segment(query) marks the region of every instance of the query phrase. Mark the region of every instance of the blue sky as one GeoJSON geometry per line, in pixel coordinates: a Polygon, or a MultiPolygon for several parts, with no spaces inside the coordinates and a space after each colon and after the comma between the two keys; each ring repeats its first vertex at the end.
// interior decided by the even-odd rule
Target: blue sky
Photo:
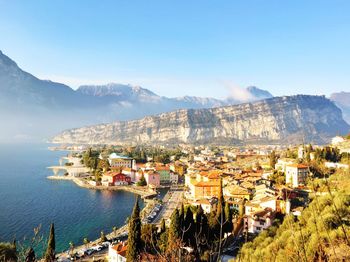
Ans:
{"type": "Polygon", "coordinates": [[[25,70],[41,78],[63,82],[75,88],[82,84],[115,82],[136,84],[152,90],[160,95],[173,96],[191,95],[216,97],[221,98],[229,95],[233,87],[245,87],[253,84],[276,95],[305,94],[329,94],[336,91],[350,91],[350,1],[323,0],[311,1],[270,1],[266,0],[246,1],[116,1],[38,1],[0,0],[0,50],[12,58],[25,70]]]}

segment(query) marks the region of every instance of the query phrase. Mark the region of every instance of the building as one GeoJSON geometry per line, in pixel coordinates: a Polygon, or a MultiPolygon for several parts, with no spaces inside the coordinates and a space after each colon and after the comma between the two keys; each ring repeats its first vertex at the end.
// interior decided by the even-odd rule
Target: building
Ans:
{"type": "Polygon", "coordinates": [[[307,165],[299,164],[293,164],[291,165],[287,165],[286,168],[286,184],[288,184],[292,186],[293,187],[305,186],[306,184],[306,180],[308,176],[309,172],[309,168],[307,165]]]}
{"type": "Polygon", "coordinates": [[[148,186],[159,187],[160,185],[160,174],[156,172],[152,171],[148,171],[150,172],[145,172],[144,175],[146,181],[148,186]]]}
{"type": "Polygon", "coordinates": [[[124,242],[120,242],[113,246],[111,245],[109,245],[108,254],[108,261],[113,262],[126,262],[126,258],[127,246],[124,242]]]}
{"type": "Polygon", "coordinates": [[[164,166],[156,166],[155,170],[159,173],[160,177],[160,184],[167,184],[171,183],[170,174],[170,167],[166,165],[162,165],[164,166]]]}
{"type": "Polygon", "coordinates": [[[230,185],[223,188],[223,192],[224,196],[228,197],[231,199],[238,199],[236,200],[243,199],[250,200],[252,195],[250,191],[247,189],[238,185],[230,185]]]}
{"type": "Polygon", "coordinates": [[[271,226],[275,217],[275,212],[268,208],[263,209],[265,210],[260,210],[252,213],[244,217],[245,229],[247,231],[250,233],[254,233],[255,234],[259,233],[263,230],[266,229],[271,226]]]}
{"type": "Polygon", "coordinates": [[[179,183],[178,182],[179,176],[177,173],[171,172],[170,173],[170,183],[175,184],[179,183]]]}
{"type": "Polygon", "coordinates": [[[329,168],[340,169],[349,169],[349,165],[347,164],[338,163],[334,162],[325,162],[325,167],[329,168]]]}
{"type": "Polygon", "coordinates": [[[123,185],[127,185],[131,183],[131,178],[128,176],[124,174],[117,172],[110,171],[105,173],[104,173],[101,180],[102,185],[105,186],[123,185]]]}
{"type": "Polygon", "coordinates": [[[136,170],[135,170],[131,168],[123,168],[121,172],[123,172],[121,173],[131,178],[131,182],[132,181],[134,182],[136,179],[136,170]]]}
{"type": "Polygon", "coordinates": [[[136,161],[133,159],[128,157],[122,156],[117,155],[116,153],[113,153],[109,155],[108,160],[111,168],[121,168],[119,169],[127,168],[136,169],[136,161]]]}
{"type": "Polygon", "coordinates": [[[170,170],[174,172],[175,173],[179,174],[181,176],[185,174],[187,168],[185,164],[179,161],[174,162],[176,163],[170,165],[170,170]]]}
{"type": "Polygon", "coordinates": [[[191,197],[196,200],[199,199],[207,198],[208,199],[213,197],[217,197],[219,195],[220,187],[220,183],[216,181],[200,181],[193,185],[193,189],[191,191],[191,197]]]}
{"type": "Polygon", "coordinates": [[[198,207],[201,206],[205,214],[206,213],[210,213],[212,209],[212,206],[209,200],[207,199],[201,199],[193,202],[191,202],[191,205],[198,206],[198,207]]]}
{"type": "Polygon", "coordinates": [[[345,139],[341,136],[337,136],[333,137],[331,141],[332,145],[337,145],[345,141],[345,139]]]}
{"type": "Polygon", "coordinates": [[[275,169],[283,172],[286,172],[286,167],[289,165],[295,164],[296,162],[296,160],[291,158],[284,158],[282,159],[278,159],[276,165],[275,164],[275,169]]]}

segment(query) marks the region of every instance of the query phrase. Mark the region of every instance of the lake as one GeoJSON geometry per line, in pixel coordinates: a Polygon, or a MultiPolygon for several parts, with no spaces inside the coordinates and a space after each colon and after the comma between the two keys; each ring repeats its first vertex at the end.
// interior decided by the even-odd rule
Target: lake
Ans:
{"type": "MultiPolygon", "coordinates": [[[[53,174],[47,167],[53,165],[58,165],[58,158],[68,153],[61,151],[49,151],[46,144],[37,145],[29,144],[24,145],[14,144],[0,144],[0,241],[11,241],[15,238],[20,241],[26,236],[31,238],[34,228],[41,224],[43,233],[47,234],[51,222],[55,222],[56,246],[56,252],[68,249],[70,240],[77,244],[81,244],[84,237],[93,240],[99,237],[102,229],[105,233],[111,232],[113,226],[121,227],[126,219],[131,213],[135,201],[136,195],[132,193],[121,191],[102,191],[80,188],[70,181],[60,181],[50,180],[45,177],[53,174]]],[[[142,209],[144,201],[139,201],[142,209]]],[[[162,189],[162,195],[166,192],[162,189]]]]}

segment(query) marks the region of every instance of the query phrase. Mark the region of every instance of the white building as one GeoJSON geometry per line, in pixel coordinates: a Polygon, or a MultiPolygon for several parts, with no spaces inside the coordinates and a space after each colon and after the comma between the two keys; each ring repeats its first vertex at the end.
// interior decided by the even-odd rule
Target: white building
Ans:
{"type": "Polygon", "coordinates": [[[349,169],[349,165],[347,164],[338,163],[332,162],[325,162],[325,167],[329,168],[344,169],[349,169]]]}
{"type": "Polygon", "coordinates": [[[266,209],[251,213],[251,214],[244,217],[244,221],[246,230],[250,233],[254,233],[255,234],[260,232],[265,229],[266,229],[272,225],[275,216],[275,212],[268,208],[266,208],[266,209]]]}
{"type": "Polygon", "coordinates": [[[136,170],[136,161],[133,159],[128,157],[122,156],[117,155],[116,153],[113,153],[109,155],[108,160],[111,167],[112,168],[130,168],[136,170]]]}
{"type": "Polygon", "coordinates": [[[332,145],[336,145],[345,141],[345,139],[341,136],[336,136],[332,138],[332,142],[331,140],[332,145]]]}
{"type": "Polygon", "coordinates": [[[124,242],[121,242],[113,246],[111,245],[109,245],[108,254],[108,261],[111,262],[126,262],[126,258],[127,246],[124,242]]]}
{"type": "Polygon", "coordinates": [[[287,165],[286,170],[286,184],[288,184],[292,186],[293,187],[297,187],[306,185],[306,180],[308,176],[309,172],[309,167],[305,165],[301,164],[294,164],[292,165],[287,165]]]}
{"type": "Polygon", "coordinates": [[[177,184],[178,182],[178,174],[174,172],[170,172],[170,182],[173,184],[177,184]]]}
{"type": "Polygon", "coordinates": [[[285,158],[281,159],[278,159],[276,165],[275,164],[275,169],[278,170],[285,172],[286,172],[286,168],[288,164],[289,165],[296,163],[296,160],[291,158],[285,158]]]}

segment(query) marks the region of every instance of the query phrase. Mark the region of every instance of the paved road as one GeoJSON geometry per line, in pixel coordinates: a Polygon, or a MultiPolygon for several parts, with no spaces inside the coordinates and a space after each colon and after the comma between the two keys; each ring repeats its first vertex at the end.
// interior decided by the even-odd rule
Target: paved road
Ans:
{"type": "Polygon", "coordinates": [[[167,224],[167,221],[171,216],[173,212],[176,208],[180,207],[181,204],[183,199],[183,188],[181,187],[172,187],[164,198],[163,201],[163,207],[156,217],[152,223],[155,224],[160,224],[163,218],[167,224]]]}

